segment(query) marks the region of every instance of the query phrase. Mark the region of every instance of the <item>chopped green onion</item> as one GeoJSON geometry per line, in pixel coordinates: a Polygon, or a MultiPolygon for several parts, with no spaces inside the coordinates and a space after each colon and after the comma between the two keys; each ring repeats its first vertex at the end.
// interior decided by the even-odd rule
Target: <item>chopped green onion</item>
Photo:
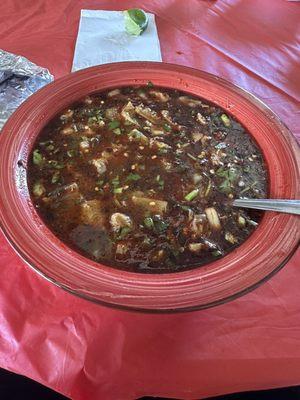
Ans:
{"type": "Polygon", "coordinates": [[[114,188],[113,192],[116,194],[119,194],[123,192],[123,188],[121,187],[117,188],[114,188]]]}
{"type": "Polygon", "coordinates": [[[184,211],[191,211],[190,207],[186,206],[187,205],[182,205],[178,204],[180,208],[181,207],[184,211]]]}
{"type": "Polygon", "coordinates": [[[186,153],[188,154],[186,155],[194,161],[197,161],[197,158],[191,154],[190,153],[186,153]]]}
{"type": "Polygon", "coordinates": [[[60,163],[56,160],[49,160],[48,163],[51,168],[59,169],[63,169],[64,168],[64,164],[62,163],[60,163]]]}
{"type": "Polygon", "coordinates": [[[245,193],[251,189],[251,186],[249,186],[245,188],[240,192],[240,195],[244,193],[245,193]]]}
{"type": "Polygon", "coordinates": [[[120,181],[119,180],[119,176],[116,176],[113,180],[112,178],[111,184],[115,187],[117,187],[119,185],[120,181]]]}
{"type": "Polygon", "coordinates": [[[165,131],[170,132],[171,130],[171,126],[168,124],[164,124],[163,127],[165,131]]]}
{"type": "Polygon", "coordinates": [[[75,156],[76,152],[75,150],[68,150],[67,153],[68,157],[72,158],[73,157],[75,156]]]}
{"type": "Polygon", "coordinates": [[[76,124],[72,124],[71,126],[74,131],[77,132],[78,132],[78,128],[76,124]]]}
{"type": "Polygon", "coordinates": [[[136,181],[142,178],[141,177],[139,174],[135,173],[131,173],[127,176],[126,181],[136,181]]]}
{"type": "Polygon", "coordinates": [[[211,181],[211,180],[210,178],[206,189],[206,190],[204,194],[204,197],[207,197],[209,194],[212,186],[211,181]]]}
{"type": "Polygon", "coordinates": [[[54,146],[53,144],[50,144],[45,148],[49,151],[53,151],[55,147],[54,146]]]}
{"type": "Polygon", "coordinates": [[[120,126],[120,122],[118,120],[114,120],[110,122],[109,121],[108,127],[110,130],[114,130],[114,129],[119,127],[120,126]]]}
{"type": "Polygon", "coordinates": [[[228,193],[231,192],[231,182],[228,180],[224,180],[219,186],[219,190],[224,193],[228,193]]]}
{"type": "Polygon", "coordinates": [[[159,151],[157,153],[160,155],[168,153],[168,150],[165,148],[161,148],[157,150],[159,151]]]}
{"type": "Polygon", "coordinates": [[[184,200],[191,201],[197,197],[199,193],[199,189],[195,189],[189,193],[184,197],[186,199],[184,200]]]}
{"type": "Polygon", "coordinates": [[[42,183],[38,182],[36,182],[33,187],[33,194],[38,197],[42,196],[46,191],[45,188],[42,183]]]}
{"type": "Polygon", "coordinates": [[[39,151],[40,150],[36,149],[33,152],[33,163],[36,165],[40,165],[44,162],[44,158],[43,157],[39,151]]]}
{"type": "Polygon", "coordinates": [[[57,183],[60,179],[60,171],[56,171],[53,175],[51,181],[52,185],[53,184],[57,183]]]}
{"type": "Polygon", "coordinates": [[[150,229],[153,228],[154,224],[153,219],[150,217],[146,217],[144,220],[144,225],[148,228],[150,229]]]}
{"type": "Polygon", "coordinates": [[[91,125],[95,125],[100,124],[103,120],[102,116],[100,115],[101,111],[99,109],[96,116],[92,116],[88,118],[88,124],[91,125]]]}
{"type": "Polygon", "coordinates": [[[95,116],[91,116],[93,117],[89,117],[88,120],[88,122],[89,126],[91,124],[95,124],[93,123],[97,122],[97,117],[95,116]]]}
{"type": "Polygon", "coordinates": [[[121,135],[121,133],[122,133],[120,128],[115,128],[117,129],[113,129],[113,132],[117,135],[121,135]]]}
{"type": "Polygon", "coordinates": [[[164,187],[164,180],[159,176],[161,175],[157,175],[155,179],[158,184],[162,190],[164,187]]]}
{"type": "Polygon", "coordinates": [[[151,245],[152,243],[152,241],[149,237],[145,237],[143,240],[142,244],[147,245],[151,245]]]}
{"type": "Polygon", "coordinates": [[[229,118],[226,114],[222,114],[221,117],[220,117],[223,123],[226,127],[230,127],[231,126],[231,122],[229,118]]]}
{"type": "Polygon", "coordinates": [[[159,216],[154,216],[153,218],[154,228],[155,232],[160,234],[166,231],[169,225],[169,224],[161,219],[160,218],[159,216]]]}
{"type": "Polygon", "coordinates": [[[245,227],[246,223],[246,220],[243,216],[239,215],[238,218],[238,222],[239,226],[244,227],[245,227]]]}
{"type": "Polygon", "coordinates": [[[220,167],[216,172],[216,175],[220,177],[223,177],[228,178],[228,170],[223,169],[225,168],[220,167]]]}
{"type": "Polygon", "coordinates": [[[219,177],[223,177],[224,181],[218,186],[219,190],[225,193],[229,193],[231,190],[233,185],[237,180],[239,177],[240,173],[237,169],[233,168],[228,168],[230,169],[226,170],[221,167],[216,171],[216,175],[219,177]]]}
{"type": "Polygon", "coordinates": [[[100,187],[104,184],[104,180],[97,180],[96,183],[96,185],[100,187]]]}
{"type": "Polygon", "coordinates": [[[258,224],[258,223],[250,219],[247,219],[248,224],[249,224],[256,227],[258,224]]]}
{"type": "Polygon", "coordinates": [[[122,227],[117,237],[118,240],[120,240],[126,237],[129,232],[131,232],[131,228],[129,227],[122,227]]]}
{"type": "Polygon", "coordinates": [[[128,135],[128,136],[133,139],[130,140],[139,141],[145,144],[148,144],[149,140],[148,137],[138,130],[134,128],[134,129],[129,132],[128,135]]]}
{"type": "Polygon", "coordinates": [[[49,140],[44,142],[39,142],[39,145],[42,146],[48,146],[49,144],[53,144],[53,140],[49,140]]]}

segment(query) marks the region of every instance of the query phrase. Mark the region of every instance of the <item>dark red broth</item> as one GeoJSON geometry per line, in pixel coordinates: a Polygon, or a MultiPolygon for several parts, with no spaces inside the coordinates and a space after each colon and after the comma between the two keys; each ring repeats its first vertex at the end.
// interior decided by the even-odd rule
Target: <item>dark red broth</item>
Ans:
{"type": "Polygon", "coordinates": [[[192,268],[212,261],[226,254],[244,241],[257,226],[262,213],[234,208],[230,205],[231,198],[264,198],[267,193],[267,173],[261,153],[245,128],[223,110],[200,99],[178,91],[154,87],[151,83],[146,87],[131,87],[112,90],[88,97],[66,109],[46,126],[37,139],[31,157],[28,173],[28,178],[32,199],[38,212],[52,231],[64,242],[87,257],[114,267],[137,272],[174,272],[192,268]]]}

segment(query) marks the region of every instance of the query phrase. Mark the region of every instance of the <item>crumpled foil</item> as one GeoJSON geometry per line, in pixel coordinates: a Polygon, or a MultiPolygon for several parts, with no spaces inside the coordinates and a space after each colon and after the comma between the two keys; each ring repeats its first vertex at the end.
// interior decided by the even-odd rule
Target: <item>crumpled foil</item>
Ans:
{"type": "Polygon", "coordinates": [[[0,49],[0,131],[10,115],[17,109],[17,107],[36,91],[52,81],[54,78],[47,69],[41,67],[36,65],[24,57],[13,54],[0,49]]]}

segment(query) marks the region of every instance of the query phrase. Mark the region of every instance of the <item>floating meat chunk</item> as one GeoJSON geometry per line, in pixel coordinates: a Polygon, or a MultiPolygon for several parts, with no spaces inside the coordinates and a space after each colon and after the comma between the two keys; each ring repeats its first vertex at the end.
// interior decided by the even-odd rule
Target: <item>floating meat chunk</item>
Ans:
{"type": "Polygon", "coordinates": [[[128,227],[130,228],[132,226],[132,222],[130,217],[122,213],[115,213],[111,215],[110,222],[111,225],[113,230],[115,231],[119,231],[121,228],[128,227]]]}
{"type": "Polygon", "coordinates": [[[98,200],[94,199],[94,200],[85,201],[80,204],[81,210],[81,216],[80,218],[82,223],[85,224],[99,226],[104,226],[106,220],[102,205],[100,200],[98,200]]]}
{"type": "Polygon", "coordinates": [[[139,197],[135,195],[133,196],[132,197],[132,201],[134,205],[146,211],[159,214],[160,215],[167,211],[168,202],[163,200],[154,199],[145,197],[139,197]]]}
{"type": "Polygon", "coordinates": [[[91,161],[91,163],[96,169],[98,174],[101,175],[105,173],[107,169],[105,160],[102,158],[98,158],[100,159],[95,159],[91,161]]]}
{"type": "Polygon", "coordinates": [[[159,120],[159,118],[156,112],[148,107],[144,107],[143,105],[140,105],[134,108],[137,114],[154,124],[158,122],[159,120]]]}

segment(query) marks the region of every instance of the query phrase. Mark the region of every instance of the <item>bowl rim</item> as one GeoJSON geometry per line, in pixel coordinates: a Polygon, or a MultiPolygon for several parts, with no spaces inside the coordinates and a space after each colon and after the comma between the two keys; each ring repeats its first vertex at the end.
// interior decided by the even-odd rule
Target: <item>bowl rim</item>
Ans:
{"type": "MultiPolygon", "coordinates": [[[[45,278],[60,287],[83,298],[99,303],[128,310],[160,312],[186,311],[209,307],[230,300],[250,291],[283,267],[298,246],[299,218],[295,216],[267,212],[256,231],[241,245],[227,255],[213,262],[191,270],[169,274],[139,274],[115,269],[92,261],[72,250],[58,240],[42,221],[36,212],[26,191],[27,182],[24,178],[24,171],[14,170],[12,161],[17,162],[22,151],[31,152],[27,145],[21,144],[27,133],[35,130],[34,140],[39,132],[38,127],[48,122],[57,112],[48,112],[50,99],[57,99],[59,95],[66,94],[69,89],[74,91],[82,81],[85,85],[88,80],[101,81],[103,91],[103,79],[115,79],[121,72],[129,74],[136,84],[146,83],[146,77],[136,79],[132,78],[145,74],[156,84],[161,74],[177,74],[178,80],[177,88],[191,93],[191,86],[187,87],[185,79],[190,79],[203,84],[206,80],[212,88],[228,91],[257,111],[262,121],[283,147],[282,151],[290,174],[291,188],[282,188],[281,193],[289,192],[292,198],[298,198],[300,193],[295,183],[299,177],[299,164],[298,149],[296,141],[288,129],[270,109],[258,99],[246,91],[221,78],[203,71],[174,64],[151,62],[123,62],[92,67],[72,73],[51,83],[34,94],[22,104],[5,125],[0,138],[0,186],[9,188],[5,195],[0,194],[0,227],[16,251],[27,264],[45,278]],[[289,238],[273,257],[277,260],[270,264],[270,260],[263,257],[259,260],[269,265],[262,271],[256,266],[253,271],[244,262],[243,273],[249,275],[246,283],[239,270],[235,269],[234,277],[229,275],[227,269],[233,272],[233,263],[237,267],[239,253],[249,251],[251,255],[261,247],[259,242],[273,225],[283,230],[277,234],[282,238],[289,230],[296,233],[294,237],[289,238]],[[76,282],[72,276],[67,279],[59,275],[54,275],[45,267],[44,263],[63,263],[66,269],[65,260],[55,258],[55,254],[49,254],[49,249],[62,250],[61,256],[68,257],[68,262],[76,262],[76,282]],[[28,251],[29,237],[25,235],[27,242],[23,242],[26,227],[33,236],[39,228],[44,235],[43,240],[47,243],[39,243],[36,250],[32,245],[28,251]],[[24,217],[16,223],[16,216],[21,206],[34,223],[31,227],[24,217]],[[88,287],[83,275],[85,271],[89,276],[90,269],[97,279],[90,281],[88,287]],[[220,289],[221,282],[226,283],[231,290],[229,296],[220,289]],[[12,142],[11,131],[15,132],[17,144],[12,142]],[[201,290],[212,291],[201,298],[201,290]],[[218,275],[219,281],[214,278],[218,275]],[[237,280],[243,280],[243,284],[237,280]]],[[[84,94],[102,91],[96,87],[84,94]]],[[[120,85],[116,84],[106,86],[112,88],[120,85]]],[[[254,266],[256,261],[251,259],[254,266]]],[[[68,264],[68,268],[75,267],[68,264]]],[[[82,93],[77,99],[83,97],[82,93]]]]}

